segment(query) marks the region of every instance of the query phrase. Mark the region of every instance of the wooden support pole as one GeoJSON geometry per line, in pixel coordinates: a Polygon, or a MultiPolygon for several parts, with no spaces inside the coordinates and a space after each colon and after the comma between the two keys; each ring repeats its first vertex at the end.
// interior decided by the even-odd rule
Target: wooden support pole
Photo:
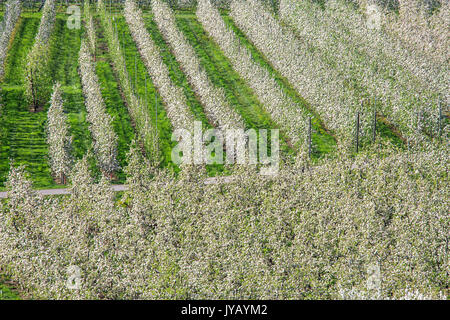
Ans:
{"type": "Polygon", "coordinates": [[[359,135],[360,119],[360,114],[361,113],[357,112],[356,130],[356,153],[360,152],[359,151],[359,135]]]}
{"type": "Polygon", "coordinates": [[[137,53],[135,56],[135,90],[137,90],[137,53]]]}
{"type": "Polygon", "coordinates": [[[312,148],[312,122],[311,117],[309,117],[309,121],[308,136],[308,149],[309,157],[311,160],[312,148]]]}
{"type": "Polygon", "coordinates": [[[377,123],[377,119],[376,102],[376,98],[375,101],[374,111],[373,128],[373,142],[377,141],[376,140],[376,135],[377,123]]]}
{"type": "Polygon", "coordinates": [[[438,135],[440,140],[442,133],[442,122],[441,124],[442,118],[442,106],[441,99],[439,99],[439,111],[438,128],[438,135]]]}

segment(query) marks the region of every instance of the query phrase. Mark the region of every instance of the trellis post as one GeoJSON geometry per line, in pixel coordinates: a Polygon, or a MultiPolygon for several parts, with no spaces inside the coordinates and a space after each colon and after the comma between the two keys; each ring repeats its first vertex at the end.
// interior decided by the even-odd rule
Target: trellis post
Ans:
{"type": "Polygon", "coordinates": [[[309,157],[311,160],[312,148],[312,122],[311,117],[309,117],[309,121],[308,136],[308,151],[309,157]]]}
{"type": "Polygon", "coordinates": [[[439,99],[439,111],[438,128],[438,133],[439,139],[441,139],[442,129],[442,123],[441,125],[442,117],[442,106],[441,99],[439,99]]]}
{"type": "Polygon", "coordinates": [[[356,129],[356,153],[360,152],[359,151],[359,135],[360,119],[360,112],[357,112],[356,129]]]}
{"type": "Polygon", "coordinates": [[[137,54],[135,54],[135,92],[137,89],[137,54]]]}
{"type": "Polygon", "coordinates": [[[377,122],[377,116],[376,103],[376,99],[375,97],[374,111],[373,128],[373,142],[377,141],[376,140],[376,136],[377,122]]]}
{"type": "Polygon", "coordinates": [[[124,61],[126,57],[125,52],[125,33],[123,30],[122,35],[122,45],[123,49],[124,61]]]}
{"type": "Polygon", "coordinates": [[[145,72],[145,98],[146,106],[148,105],[147,90],[147,75],[145,72]]]}

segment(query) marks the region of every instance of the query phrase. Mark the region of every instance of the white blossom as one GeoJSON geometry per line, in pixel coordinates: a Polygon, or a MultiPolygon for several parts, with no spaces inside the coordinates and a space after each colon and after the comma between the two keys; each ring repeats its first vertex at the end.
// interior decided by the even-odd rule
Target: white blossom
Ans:
{"type": "Polygon", "coordinates": [[[194,117],[188,105],[185,97],[181,88],[177,87],[170,78],[168,69],[162,60],[159,50],[147,31],[141,12],[133,0],[125,0],[124,15],[133,38],[141,55],[143,61],[152,79],[153,83],[158,90],[165,104],[167,115],[171,122],[174,130],[179,129],[193,130],[194,124],[194,117]]]}
{"type": "Polygon", "coordinates": [[[150,169],[142,155],[133,148],[130,155],[129,190],[117,203],[107,179],[95,184],[86,157],[75,166],[70,196],[44,200],[34,192],[22,169],[12,168],[8,182],[10,200],[0,208],[0,256],[10,275],[34,297],[58,299],[361,299],[446,299],[448,276],[448,181],[444,178],[448,165],[448,148],[433,146],[422,152],[399,152],[386,145],[384,157],[371,154],[328,160],[319,166],[305,171],[306,163],[299,159],[295,165],[284,166],[277,177],[264,177],[249,168],[240,168],[229,184],[202,184],[206,176],[203,168],[193,167],[182,171],[179,179],[166,170],[150,169]],[[68,266],[76,266],[81,271],[80,290],[72,290],[66,287],[68,266]],[[376,261],[376,273],[369,272],[376,261]]]}
{"type": "Polygon", "coordinates": [[[87,120],[90,124],[89,128],[92,136],[94,153],[96,157],[100,170],[104,173],[110,175],[119,169],[117,158],[117,144],[118,138],[112,125],[113,119],[106,111],[106,106],[102,96],[101,91],[89,48],[85,40],[82,40],[79,56],[79,70],[85,102],[87,113],[87,120]]]}
{"type": "MultiPolygon", "coordinates": [[[[417,132],[417,113],[423,114],[421,121],[422,130],[436,135],[439,97],[444,105],[448,98],[449,83],[448,72],[448,63],[432,61],[417,49],[404,47],[406,43],[412,43],[413,40],[401,41],[385,30],[391,29],[392,23],[384,19],[381,28],[373,30],[368,27],[366,13],[354,9],[351,4],[341,0],[334,0],[326,1],[324,10],[318,4],[308,1],[281,0],[280,5],[280,16],[282,20],[294,28],[297,37],[303,41],[307,47],[313,48],[317,53],[317,57],[335,69],[341,78],[355,79],[372,104],[377,101],[377,112],[387,117],[389,121],[397,126],[405,137],[415,138],[424,132],[417,132]]],[[[382,8],[378,8],[380,16],[385,17],[382,8]]]]}
{"type": "Polygon", "coordinates": [[[0,42],[0,78],[2,78],[4,74],[4,69],[5,59],[7,55],[7,51],[10,43],[11,37],[15,28],[20,15],[22,9],[20,0],[8,0],[5,5],[5,11],[3,19],[1,23],[0,42]]]}
{"type": "Polygon", "coordinates": [[[65,183],[65,179],[70,173],[72,169],[72,160],[71,151],[72,137],[70,136],[67,116],[64,113],[64,109],[61,88],[61,86],[58,82],[53,88],[53,93],[51,98],[50,107],[47,113],[47,138],[49,162],[54,177],[61,183],[65,183]]]}

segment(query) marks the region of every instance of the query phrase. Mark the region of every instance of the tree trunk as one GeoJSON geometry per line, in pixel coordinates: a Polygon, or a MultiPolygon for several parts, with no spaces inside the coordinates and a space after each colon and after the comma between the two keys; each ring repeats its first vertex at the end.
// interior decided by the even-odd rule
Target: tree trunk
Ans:
{"type": "Polygon", "coordinates": [[[33,107],[33,112],[36,113],[37,109],[37,105],[35,89],[34,83],[33,70],[31,70],[31,92],[33,99],[33,104],[32,109],[33,107]]]}

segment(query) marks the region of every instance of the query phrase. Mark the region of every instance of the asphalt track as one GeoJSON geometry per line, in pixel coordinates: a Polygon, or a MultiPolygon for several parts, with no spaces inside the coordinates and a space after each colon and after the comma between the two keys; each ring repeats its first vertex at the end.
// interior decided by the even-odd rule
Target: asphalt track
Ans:
{"type": "MultiPolygon", "coordinates": [[[[71,194],[70,193],[69,189],[45,189],[43,190],[36,190],[38,193],[44,196],[65,195],[71,194]]],[[[235,178],[236,177],[229,176],[225,177],[214,177],[205,179],[204,183],[207,185],[209,184],[228,183],[232,182],[235,178]]],[[[112,189],[116,192],[127,191],[128,187],[125,185],[111,185],[112,189]]],[[[0,192],[0,198],[4,198],[3,199],[8,197],[7,192],[0,192]]]]}

